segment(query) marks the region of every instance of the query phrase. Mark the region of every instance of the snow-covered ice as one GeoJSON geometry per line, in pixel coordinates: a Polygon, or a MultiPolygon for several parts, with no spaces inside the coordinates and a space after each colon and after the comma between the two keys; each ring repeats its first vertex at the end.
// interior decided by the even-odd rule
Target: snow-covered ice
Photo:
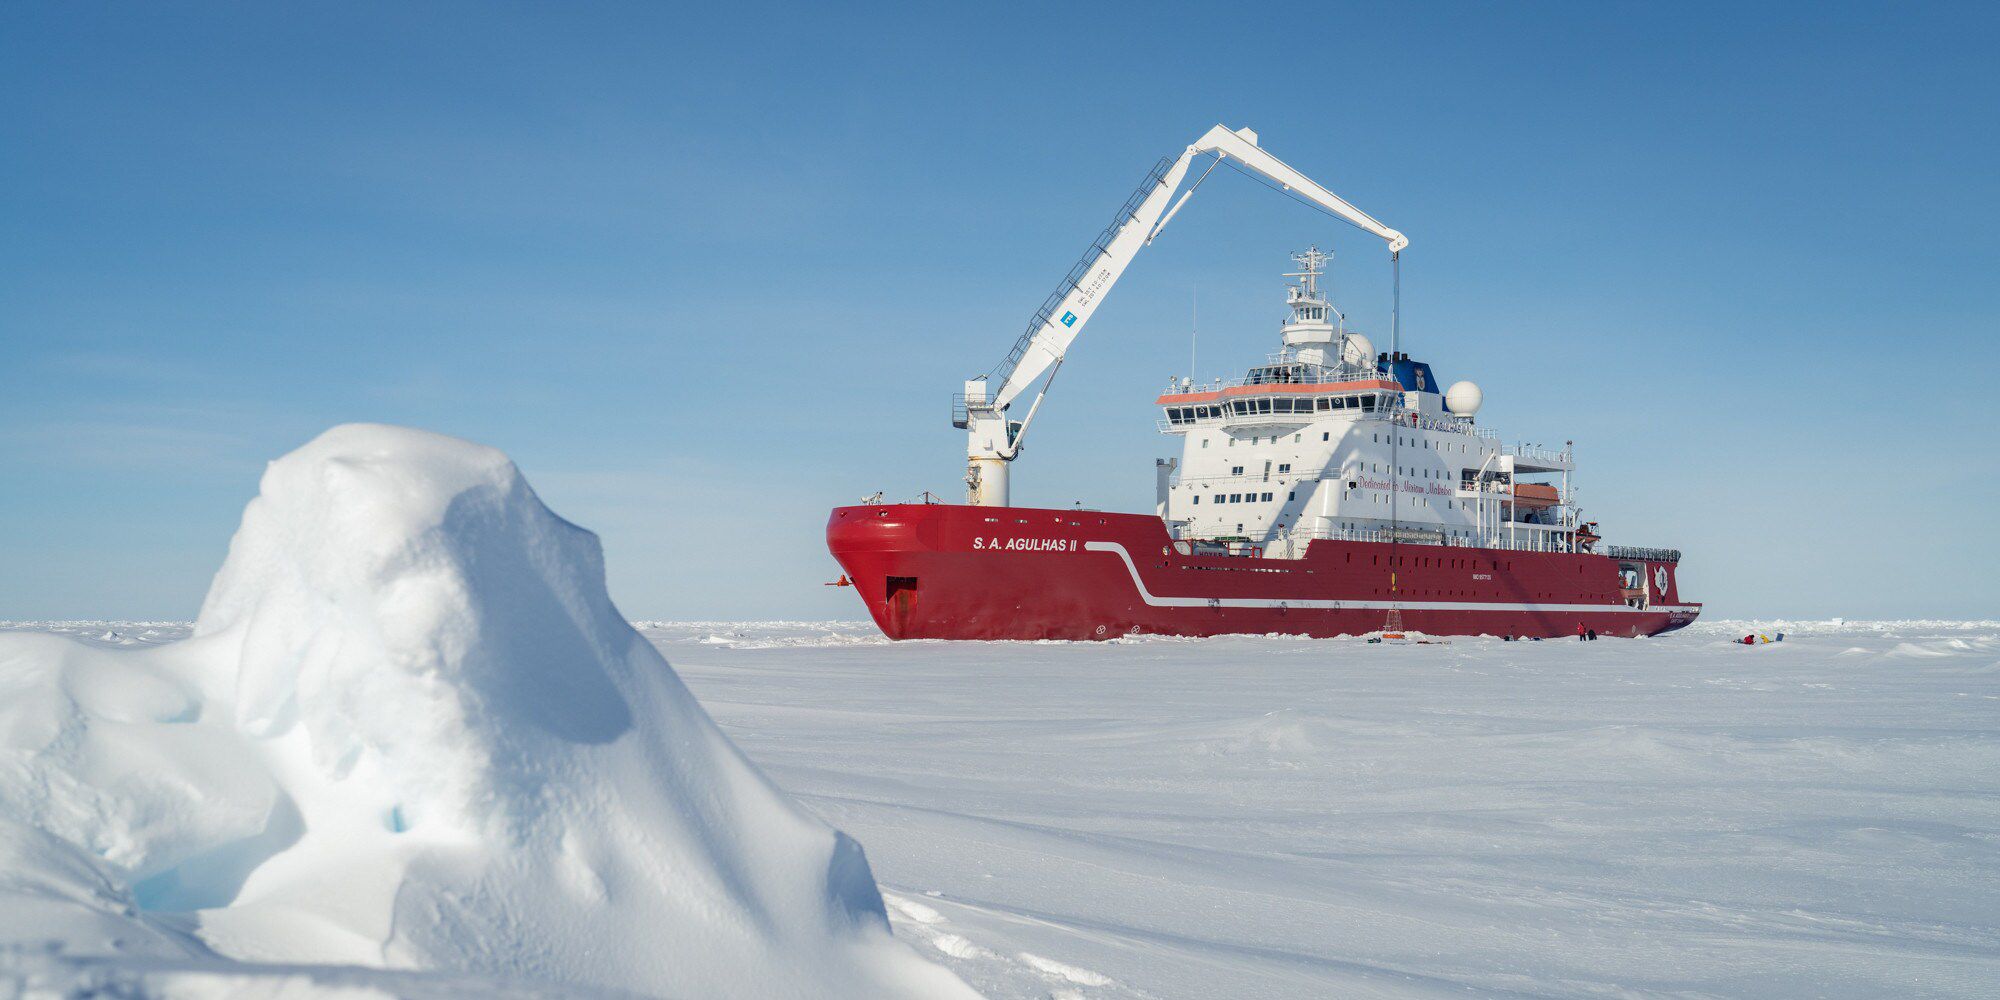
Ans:
{"type": "Polygon", "coordinates": [[[1708,623],[1658,639],[1392,646],[1276,637],[1122,640],[1104,644],[887,642],[867,624],[640,623],[731,737],[783,787],[868,846],[898,930],[992,997],[2000,997],[2000,622],[1765,622],[1708,623]],[[1752,629],[1787,632],[1784,643],[1750,648],[1728,642],[1752,629]]]}
{"type": "MultiPolygon", "coordinates": [[[[1396,646],[1276,637],[1123,640],[1102,644],[888,642],[867,623],[638,623],[735,743],[796,800],[867,845],[896,933],[991,997],[1995,997],[2000,979],[2000,622],[1765,622],[1708,623],[1658,639],[1396,646]],[[1753,629],[1788,633],[1780,645],[1745,647],[1727,641],[1753,629]]],[[[100,645],[107,630],[147,643],[173,641],[177,626],[94,622],[28,624],[100,645]]],[[[425,980],[437,996],[458,985],[425,980]]]]}
{"type": "Polygon", "coordinates": [[[606,592],[597,538],[548,512],[504,454],[463,441],[395,427],[341,426],[269,466],[189,635],[159,624],[13,629],[0,646],[0,992],[283,995],[347,990],[369,995],[632,993],[683,997],[971,996],[963,984],[894,938],[862,848],[784,795],[721,734],[654,648],[619,617],[606,592]]]}

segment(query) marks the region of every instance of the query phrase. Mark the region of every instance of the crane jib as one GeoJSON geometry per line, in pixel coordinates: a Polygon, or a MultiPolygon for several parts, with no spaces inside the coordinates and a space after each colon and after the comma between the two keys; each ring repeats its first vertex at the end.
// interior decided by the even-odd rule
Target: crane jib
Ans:
{"type": "MultiPolygon", "coordinates": [[[[1007,356],[989,375],[989,385],[1002,385],[1012,374],[1036,334],[1049,324],[1056,310],[1104,255],[1116,235],[1134,216],[1152,191],[1157,188],[1174,162],[1174,156],[1160,158],[1131,194],[1109,224],[1090,244],[1035,313],[1007,356]]],[[[1065,326],[1074,326],[1074,320],[1062,320],[1065,326]]]]}

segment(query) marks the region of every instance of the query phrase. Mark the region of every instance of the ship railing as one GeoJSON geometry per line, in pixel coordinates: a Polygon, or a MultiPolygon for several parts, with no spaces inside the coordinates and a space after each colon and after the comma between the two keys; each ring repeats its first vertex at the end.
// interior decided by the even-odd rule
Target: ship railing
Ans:
{"type": "Polygon", "coordinates": [[[1316,540],[1411,544],[1518,551],[1570,552],[1569,535],[1557,532],[1536,531],[1525,537],[1509,538],[1502,535],[1483,538],[1476,536],[1460,536],[1441,530],[1414,528],[1350,529],[1332,529],[1320,527],[1300,527],[1287,532],[1281,537],[1289,541],[1288,549],[1303,555],[1305,543],[1316,540]]]}
{"type": "Polygon", "coordinates": [[[1681,558],[1681,552],[1676,549],[1629,546],[1610,545],[1603,548],[1603,554],[1613,559],[1677,563],[1681,558]]]}
{"type": "Polygon", "coordinates": [[[1388,380],[1389,376],[1376,369],[1346,366],[1323,366],[1283,359],[1278,355],[1271,355],[1269,367],[1292,365],[1305,370],[1279,375],[1264,373],[1253,373],[1241,378],[1218,378],[1203,382],[1184,382],[1179,379],[1169,379],[1166,390],[1168,394],[1212,392],[1245,386],[1290,385],[1318,384],[1376,379],[1388,380]]]}
{"type": "MultiPolygon", "coordinates": [[[[1289,489],[1305,484],[1324,482],[1339,484],[1366,476],[1387,475],[1383,473],[1370,473],[1354,467],[1326,468],[1309,467],[1304,469],[1279,470],[1275,468],[1267,475],[1260,471],[1237,474],[1205,476],[1173,475],[1169,485],[1204,488],[1225,488],[1232,485],[1274,484],[1289,489]]],[[[1513,498],[1512,486],[1504,480],[1486,479],[1475,485],[1462,481],[1451,488],[1453,498],[1464,499],[1488,498],[1505,500],[1513,498]]],[[[1448,484],[1443,480],[1430,480],[1440,484],[1448,484]]]]}
{"type": "Polygon", "coordinates": [[[1536,461],[1560,463],[1568,463],[1571,459],[1570,453],[1566,450],[1560,452],[1528,445],[1518,445],[1507,453],[1516,457],[1536,461]]]}
{"type": "MultiPolygon", "coordinates": [[[[1454,433],[1465,433],[1488,439],[1497,439],[1497,435],[1493,432],[1477,428],[1469,419],[1454,417],[1438,418],[1424,417],[1419,419],[1412,425],[1418,428],[1454,433]]],[[[1406,415],[1403,423],[1411,425],[1406,415]]]]}
{"type": "Polygon", "coordinates": [[[1476,538],[1462,538],[1449,534],[1443,529],[1403,528],[1349,529],[1301,528],[1286,533],[1296,543],[1318,540],[1413,544],[1467,547],[1504,547],[1500,546],[1481,546],[1476,538]]]}

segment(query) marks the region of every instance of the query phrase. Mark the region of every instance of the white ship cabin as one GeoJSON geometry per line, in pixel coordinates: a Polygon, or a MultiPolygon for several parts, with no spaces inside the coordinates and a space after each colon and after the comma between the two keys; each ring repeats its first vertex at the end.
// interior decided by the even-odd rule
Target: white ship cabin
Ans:
{"type": "MultiPolygon", "coordinates": [[[[1376,353],[1365,336],[1345,329],[1343,319],[1317,287],[1325,255],[1315,248],[1293,256],[1301,267],[1288,291],[1290,314],[1282,329],[1283,349],[1242,378],[1200,385],[1178,378],[1159,399],[1162,432],[1184,438],[1181,459],[1159,462],[1158,512],[1189,549],[1297,559],[1314,538],[1567,551],[1578,545],[1578,512],[1570,501],[1571,453],[1501,445],[1494,433],[1474,423],[1483,395],[1471,381],[1440,388],[1428,365],[1400,354],[1376,353]]],[[[1584,525],[1583,544],[1595,538],[1584,525]]]]}

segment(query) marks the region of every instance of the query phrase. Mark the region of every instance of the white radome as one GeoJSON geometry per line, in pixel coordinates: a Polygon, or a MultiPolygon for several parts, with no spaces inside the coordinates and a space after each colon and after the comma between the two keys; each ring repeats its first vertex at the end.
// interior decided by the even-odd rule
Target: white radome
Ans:
{"type": "Polygon", "coordinates": [[[1471,417],[1476,414],[1483,402],[1483,392],[1474,382],[1462,380],[1450,386],[1445,395],[1445,405],[1448,411],[1455,415],[1463,417],[1471,417]]]}
{"type": "Polygon", "coordinates": [[[1372,364],[1376,356],[1372,342],[1363,334],[1350,332],[1345,335],[1341,352],[1341,359],[1349,365],[1364,366],[1372,364]]]}

